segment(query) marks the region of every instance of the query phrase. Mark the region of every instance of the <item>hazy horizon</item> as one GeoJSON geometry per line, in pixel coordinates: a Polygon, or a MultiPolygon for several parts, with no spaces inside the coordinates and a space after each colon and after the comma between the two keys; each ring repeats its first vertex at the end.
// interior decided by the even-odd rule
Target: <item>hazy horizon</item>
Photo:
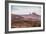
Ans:
{"type": "Polygon", "coordinates": [[[26,15],[30,14],[35,13],[39,15],[41,15],[41,7],[31,6],[16,6],[12,5],[11,8],[11,12],[12,14],[21,15],[25,15],[28,14],[26,15]]]}

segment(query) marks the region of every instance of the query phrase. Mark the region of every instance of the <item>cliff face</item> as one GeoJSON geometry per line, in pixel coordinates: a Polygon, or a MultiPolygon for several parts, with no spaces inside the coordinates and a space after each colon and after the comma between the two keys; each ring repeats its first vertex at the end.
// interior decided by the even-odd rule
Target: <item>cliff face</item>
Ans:
{"type": "Polygon", "coordinates": [[[41,20],[41,16],[34,13],[26,15],[13,15],[12,13],[12,17],[11,15],[12,19],[18,20],[16,19],[21,20],[33,20],[31,21],[37,20],[41,20]]]}

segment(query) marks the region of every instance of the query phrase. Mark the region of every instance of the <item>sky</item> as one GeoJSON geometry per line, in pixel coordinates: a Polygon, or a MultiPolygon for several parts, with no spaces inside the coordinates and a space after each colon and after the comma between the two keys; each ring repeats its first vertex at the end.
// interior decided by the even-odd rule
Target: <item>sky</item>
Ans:
{"type": "Polygon", "coordinates": [[[41,7],[37,6],[39,7],[33,6],[18,6],[12,5],[11,8],[11,12],[12,14],[21,15],[32,14],[33,12],[39,15],[41,15],[41,7]]]}

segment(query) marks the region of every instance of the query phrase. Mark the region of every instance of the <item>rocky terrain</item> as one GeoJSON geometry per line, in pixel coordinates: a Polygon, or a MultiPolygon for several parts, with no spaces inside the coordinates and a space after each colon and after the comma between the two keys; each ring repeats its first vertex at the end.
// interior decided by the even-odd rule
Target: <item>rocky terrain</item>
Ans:
{"type": "Polygon", "coordinates": [[[41,25],[41,16],[34,13],[26,15],[19,15],[11,14],[11,28],[22,28],[33,27],[40,27],[41,25]]]}

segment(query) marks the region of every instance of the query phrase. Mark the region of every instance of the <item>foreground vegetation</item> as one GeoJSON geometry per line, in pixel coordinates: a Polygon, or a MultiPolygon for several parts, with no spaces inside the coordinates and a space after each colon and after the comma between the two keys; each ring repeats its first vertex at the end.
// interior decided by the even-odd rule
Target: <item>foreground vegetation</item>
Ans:
{"type": "Polygon", "coordinates": [[[41,26],[41,22],[40,21],[36,21],[26,20],[12,20],[11,23],[12,21],[11,26],[11,28],[22,28],[33,27],[40,27],[41,26]]]}

